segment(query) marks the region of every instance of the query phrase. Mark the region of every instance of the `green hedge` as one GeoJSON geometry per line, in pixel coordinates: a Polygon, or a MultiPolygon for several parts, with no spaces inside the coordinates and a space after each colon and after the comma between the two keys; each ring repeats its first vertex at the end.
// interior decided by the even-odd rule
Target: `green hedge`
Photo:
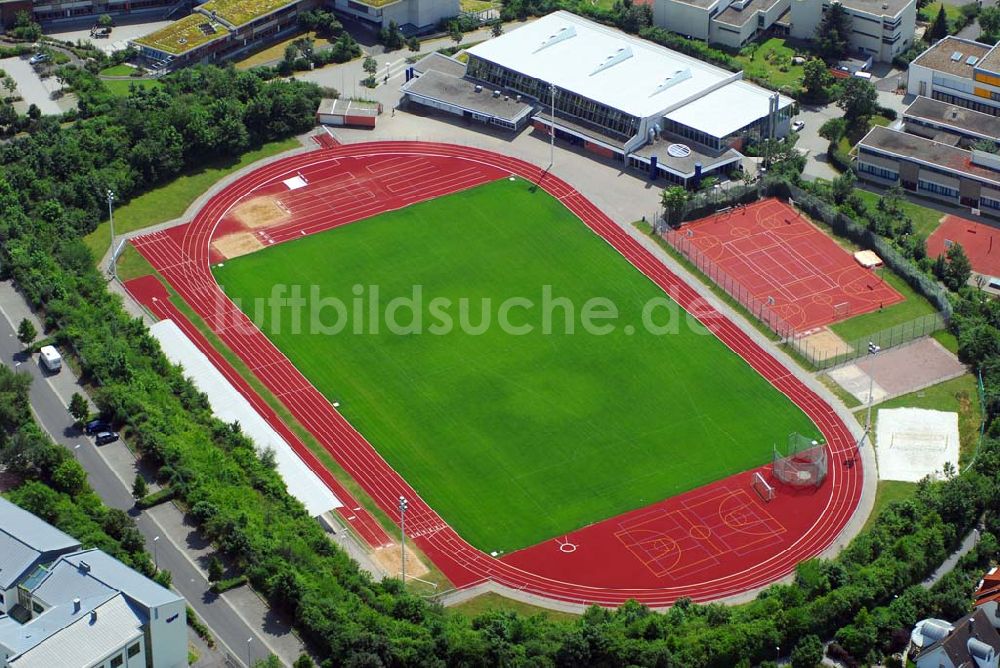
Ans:
{"type": "Polygon", "coordinates": [[[220,594],[248,583],[248,578],[244,575],[240,575],[238,576],[221,580],[212,584],[211,587],[211,591],[215,593],[220,594]]]}
{"type": "Polygon", "coordinates": [[[161,504],[172,500],[177,497],[177,490],[171,487],[167,487],[146,496],[136,501],[136,507],[143,509],[148,509],[161,504]]]}

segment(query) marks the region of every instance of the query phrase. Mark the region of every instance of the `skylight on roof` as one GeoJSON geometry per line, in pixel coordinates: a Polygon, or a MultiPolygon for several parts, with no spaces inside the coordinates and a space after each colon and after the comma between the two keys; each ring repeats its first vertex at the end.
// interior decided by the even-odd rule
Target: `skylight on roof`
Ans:
{"type": "Polygon", "coordinates": [[[979,59],[977,56],[969,56],[966,61],[967,66],[968,65],[976,65],[979,59]]]}
{"type": "Polygon", "coordinates": [[[543,40],[539,47],[535,49],[535,53],[551,45],[576,36],[576,27],[572,26],[565,26],[543,40]]]}
{"type": "Polygon", "coordinates": [[[953,52],[950,58],[951,60],[956,62],[961,60],[963,58],[963,54],[958,51],[954,51],[956,52],[953,52]]]}
{"type": "Polygon", "coordinates": [[[590,74],[592,76],[632,57],[633,53],[631,47],[624,47],[619,49],[605,58],[590,74]]]}
{"type": "Polygon", "coordinates": [[[691,78],[692,76],[690,69],[684,69],[682,70],[676,70],[665,78],[663,82],[658,85],[650,95],[651,97],[683,81],[691,78]]]}

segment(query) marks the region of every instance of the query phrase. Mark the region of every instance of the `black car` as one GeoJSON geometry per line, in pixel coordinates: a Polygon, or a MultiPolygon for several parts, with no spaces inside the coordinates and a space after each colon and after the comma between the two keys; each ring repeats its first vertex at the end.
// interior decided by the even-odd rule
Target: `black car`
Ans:
{"type": "Polygon", "coordinates": [[[117,432],[109,431],[103,431],[96,434],[95,441],[98,446],[114,442],[119,440],[119,435],[117,432]]]}
{"type": "Polygon", "coordinates": [[[105,419],[94,419],[85,425],[84,429],[87,434],[91,435],[103,432],[111,432],[112,430],[111,426],[105,419]]]}

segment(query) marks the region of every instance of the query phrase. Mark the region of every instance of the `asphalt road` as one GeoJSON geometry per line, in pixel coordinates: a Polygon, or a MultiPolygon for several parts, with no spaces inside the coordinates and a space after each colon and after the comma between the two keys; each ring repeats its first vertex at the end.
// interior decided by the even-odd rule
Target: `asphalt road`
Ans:
{"type": "MultiPolygon", "coordinates": [[[[91,440],[74,428],[65,403],[45,377],[35,357],[26,356],[16,337],[8,304],[0,302],[0,309],[5,317],[0,317],[0,358],[6,364],[33,377],[30,394],[31,404],[40,425],[61,445],[73,451],[87,472],[90,484],[107,505],[127,511],[135,519],[138,528],[145,538],[147,550],[155,556],[159,567],[171,571],[174,589],[183,596],[211,630],[216,638],[241,665],[248,663],[248,653],[256,660],[267,657],[261,637],[242,619],[225,599],[210,592],[207,580],[170,538],[161,525],[148,514],[136,511],[130,491],[131,480],[127,484],[118,477],[98,451],[91,440]]],[[[227,665],[221,656],[214,659],[207,657],[204,665],[227,665]]],[[[72,374],[70,368],[64,368],[60,374],[72,374]]]]}

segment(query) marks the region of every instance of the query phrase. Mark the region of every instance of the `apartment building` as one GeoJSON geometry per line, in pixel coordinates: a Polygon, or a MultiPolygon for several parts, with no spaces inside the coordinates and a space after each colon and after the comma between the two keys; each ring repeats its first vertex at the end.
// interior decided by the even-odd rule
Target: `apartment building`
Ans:
{"type": "Polygon", "coordinates": [[[909,94],[927,97],[995,116],[1000,115],[1000,45],[994,47],[973,41],[950,36],[939,41],[922,53],[910,64],[907,90],[909,94]]]}
{"type": "Polygon", "coordinates": [[[790,36],[800,39],[814,39],[818,28],[832,2],[838,2],[850,17],[852,26],[850,38],[850,47],[853,53],[866,59],[871,56],[875,61],[891,62],[894,57],[910,48],[914,44],[917,8],[915,0],[791,0],[790,36]]]}

